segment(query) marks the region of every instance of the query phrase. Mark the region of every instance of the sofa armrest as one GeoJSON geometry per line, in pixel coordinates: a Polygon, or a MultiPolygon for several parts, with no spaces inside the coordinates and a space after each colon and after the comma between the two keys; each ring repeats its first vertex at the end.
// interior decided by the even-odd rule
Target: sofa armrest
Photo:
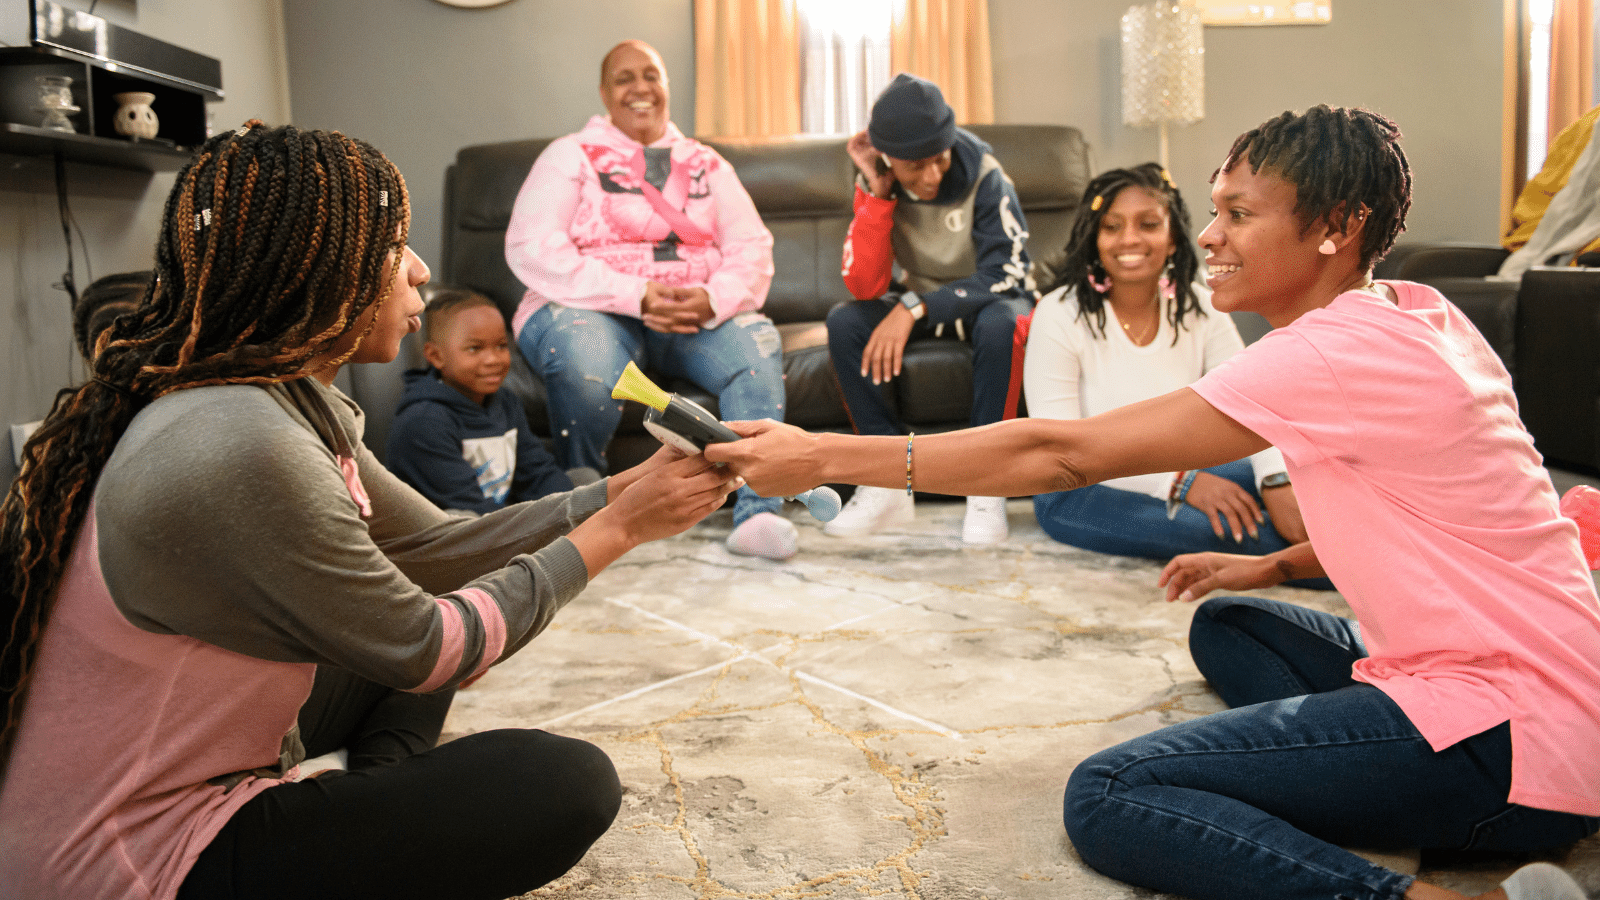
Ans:
{"type": "Polygon", "coordinates": [[[1395,246],[1388,255],[1375,266],[1374,273],[1377,278],[1429,283],[1432,279],[1444,277],[1484,277],[1496,274],[1509,253],[1498,245],[1453,242],[1407,242],[1395,246]]]}
{"type": "Polygon", "coordinates": [[[1548,458],[1590,471],[1600,468],[1600,269],[1557,267],[1533,267],[1522,278],[1517,315],[1519,366],[1515,382],[1521,416],[1541,454],[1548,458]]]}

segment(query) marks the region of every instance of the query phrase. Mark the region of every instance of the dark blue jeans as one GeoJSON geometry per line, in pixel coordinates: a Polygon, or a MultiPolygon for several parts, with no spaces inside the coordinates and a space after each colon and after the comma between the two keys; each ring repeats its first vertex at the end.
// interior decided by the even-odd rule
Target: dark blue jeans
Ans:
{"type": "Polygon", "coordinates": [[[1379,690],[1350,678],[1351,664],[1366,654],[1355,622],[1274,601],[1227,596],[1202,603],[1190,628],[1191,653],[1204,676],[1233,709],[1155,731],[1092,756],[1079,765],[1069,780],[1064,801],[1064,823],[1078,853],[1094,869],[1125,882],[1202,900],[1396,900],[1414,880],[1361,859],[1340,846],[1380,849],[1436,848],[1529,851],[1564,845],[1595,833],[1599,819],[1508,804],[1512,747],[1506,723],[1436,753],[1395,704],[1379,690]]]}
{"type": "MultiPolygon", "coordinates": [[[[1072,490],[1034,496],[1035,515],[1042,529],[1056,541],[1100,553],[1164,560],[1183,554],[1209,551],[1260,556],[1276,552],[1289,546],[1273,526],[1270,514],[1259,527],[1257,539],[1245,534],[1241,542],[1234,542],[1231,534],[1218,538],[1205,514],[1185,503],[1171,520],[1167,516],[1165,500],[1135,492],[1098,484],[1072,490]]],[[[1261,499],[1248,458],[1202,470],[1238,484],[1260,503],[1261,499]]],[[[1288,582],[1291,586],[1324,590],[1334,589],[1328,578],[1316,578],[1288,582]]]]}
{"type": "MultiPolygon", "coordinates": [[[[905,434],[907,430],[887,399],[886,390],[861,375],[861,364],[867,341],[892,307],[878,300],[846,302],[833,308],[826,319],[830,354],[846,408],[858,434],[875,435],[905,434]]],[[[960,321],[973,350],[973,401],[969,421],[974,427],[999,421],[1005,417],[1005,403],[1010,379],[1016,318],[1032,309],[1031,299],[995,299],[960,321]]],[[[934,326],[925,318],[914,323],[907,342],[934,338],[934,326]]],[[[946,324],[940,337],[957,340],[953,324],[946,324]]]]}

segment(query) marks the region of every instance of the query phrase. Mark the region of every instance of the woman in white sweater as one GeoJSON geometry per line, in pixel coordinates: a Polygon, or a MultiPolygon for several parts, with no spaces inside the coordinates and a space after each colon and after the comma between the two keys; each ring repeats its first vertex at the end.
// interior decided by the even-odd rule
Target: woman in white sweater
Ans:
{"type": "MultiPolygon", "coordinates": [[[[1024,371],[1024,390],[1030,416],[1065,420],[1084,418],[1187,386],[1244,347],[1231,318],[1212,309],[1208,290],[1195,284],[1198,261],[1189,233],[1189,214],[1180,194],[1160,165],[1150,163],[1100,174],[1088,185],[1060,267],[1060,282],[1037,305],[1030,328],[1024,371]]],[[[1203,550],[1266,555],[1307,539],[1280,453],[1271,447],[1251,457],[1208,469],[1131,476],[1073,490],[1037,495],[1034,510],[1043,529],[1058,541],[1098,552],[1161,559],[1203,550]]]]}

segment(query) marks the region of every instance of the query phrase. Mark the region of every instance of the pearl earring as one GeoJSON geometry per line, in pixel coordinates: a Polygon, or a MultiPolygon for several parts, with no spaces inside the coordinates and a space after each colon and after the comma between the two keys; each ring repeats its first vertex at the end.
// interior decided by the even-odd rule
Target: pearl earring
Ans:
{"type": "Polygon", "coordinates": [[[1337,252],[1337,248],[1331,238],[1325,240],[1318,248],[1318,253],[1325,255],[1333,255],[1337,252]]]}

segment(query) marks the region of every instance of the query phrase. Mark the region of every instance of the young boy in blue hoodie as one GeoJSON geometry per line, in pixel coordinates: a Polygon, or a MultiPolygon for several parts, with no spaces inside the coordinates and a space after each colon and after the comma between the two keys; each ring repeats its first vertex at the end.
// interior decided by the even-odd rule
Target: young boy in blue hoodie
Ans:
{"type": "Polygon", "coordinates": [[[387,468],[436,504],[444,509],[488,513],[506,505],[573,489],[574,483],[530,428],[519,399],[500,389],[510,367],[510,343],[503,315],[489,298],[469,290],[451,289],[438,292],[424,310],[424,356],[430,366],[405,372],[405,387],[387,444],[387,468]]]}

